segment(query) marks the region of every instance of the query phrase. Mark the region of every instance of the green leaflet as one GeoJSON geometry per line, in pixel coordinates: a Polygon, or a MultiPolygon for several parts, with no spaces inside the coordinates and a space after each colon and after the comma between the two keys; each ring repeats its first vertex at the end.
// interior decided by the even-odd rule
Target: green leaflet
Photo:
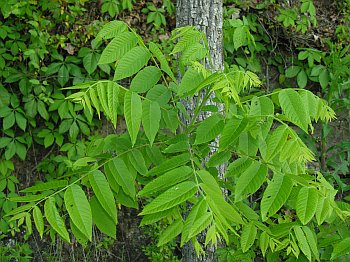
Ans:
{"type": "MultiPolygon", "coordinates": [[[[102,81],[104,82],[98,82],[96,86],[99,101],[105,114],[111,121],[114,127],[116,128],[117,119],[117,115],[119,103],[119,85],[111,81],[105,82],[107,81],[102,81]]],[[[99,102],[92,100],[92,104],[97,108],[95,104],[96,102],[96,104],[99,102]]],[[[99,105],[98,108],[100,108],[99,105]]]]}
{"type": "Polygon", "coordinates": [[[314,215],[316,211],[318,199],[318,193],[316,189],[307,187],[302,187],[299,192],[298,195],[296,205],[296,212],[298,217],[302,223],[304,225],[308,223],[312,218],[314,215]]]}
{"type": "Polygon", "coordinates": [[[143,216],[142,220],[141,221],[140,226],[153,224],[154,223],[163,219],[164,218],[171,216],[172,216],[177,213],[178,215],[179,213],[176,206],[175,208],[165,210],[160,212],[154,213],[147,215],[143,216]]]}
{"type": "Polygon", "coordinates": [[[83,63],[84,67],[90,76],[95,70],[96,70],[100,56],[100,54],[94,53],[88,53],[83,59],[83,63]]]}
{"type": "Polygon", "coordinates": [[[174,109],[172,110],[162,110],[162,122],[166,125],[162,127],[164,128],[164,127],[175,133],[177,129],[180,122],[179,123],[179,118],[178,111],[174,109]]]}
{"type": "Polygon", "coordinates": [[[109,170],[118,184],[118,185],[122,187],[123,191],[129,196],[134,199],[135,197],[136,192],[134,184],[134,178],[132,174],[131,174],[123,160],[119,158],[115,158],[107,164],[109,170]]]}
{"type": "Polygon", "coordinates": [[[88,240],[88,239],[77,227],[70,218],[70,225],[71,231],[73,234],[77,242],[81,244],[84,247],[86,247],[88,240]]]}
{"type": "Polygon", "coordinates": [[[98,97],[97,99],[97,94],[95,89],[94,88],[90,88],[89,91],[89,96],[92,104],[95,108],[97,112],[99,119],[100,117],[100,103],[98,97]]]}
{"type": "Polygon", "coordinates": [[[161,70],[169,75],[173,81],[177,84],[177,81],[171,69],[168,64],[167,60],[166,59],[157,45],[151,42],[150,44],[149,42],[149,49],[152,53],[158,60],[160,63],[161,70]]]}
{"type": "Polygon", "coordinates": [[[114,223],[116,223],[117,217],[116,218],[117,213],[116,206],[112,191],[111,190],[109,184],[104,175],[101,171],[97,170],[96,170],[88,174],[90,183],[94,192],[96,196],[96,197],[104,210],[108,213],[114,223]]]}
{"type": "Polygon", "coordinates": [[[187,166],[182,166],[180,167],[179,167],[169,171],[153,180],[149,183],[140,191],[138,195],[141,196],[149,196],[153,195],[158,192],[162,191],[178,183],[186,180],[192,176],[193,174],[192,168],[191,168],[187,166]]]}
{"type": "Polygon", "coordinates": [[[171,225],[166,228],[159,237],[159,240],[157,244],[158,247],[164,245],[175,238],[175,237],[181,233],[183,227],[183,223],[182,219],[177,219],[179,220],[174,221],[171,225]]]}
{"type": "Polygon", "coordinates": [[[117,36],[121,33],[126,31],[128,28],[127,24],[121,21],[112,21],[107,24],[103,26],[103,27],[98,34],[97,37],[98,38],[108,39],[113,38],[117,36]]]}
{"type": "Polygon", "coordinates": [[[335,259],[336,258],[350,253],[350,244],[349,246],[350,241],[350,237],[347,237],[334,245],[333,251],[331,256],[331,260],[335,259]]]}
{"type": "Polygon", "coordinates": [[[164,173],[177,167],[182,166],[186,164],[190,161],[190,154],[188,153],[183,153],[183,154],[175,156],[171,158],[166,160],[160,164],[151,169],[146,175],[147,176],[156,176],[164,173]]]}
{"type": "Polygon", "coordinates": [[[251,165],[244,171],[238,179],[235,188],[235,200],[236,202],[240,201],[245,198],[249,194],[256,192],[260,187],[264,181],[266,177],[267,173],[267,169],[266,165],[261,164],[257,161],[253,161],[251,165]]]}
{"type": "MultiPolygon", "coordinates": [[[[104,165],[104,172],[108,181],[110,188],[117,194],[120,188],[120,187],[116,179],[116,177],[114,173],[109,168],[111,164],[108,163],[104,165]]],[[[113,168],[112,170],[114,170],[113,168]]]]}
{"type": "Polygon", "coordinates": [[[283,205],[287,200],[293,188],[293,184],[292,180],[288,177],[281,174],[274,174],[273,179],[269,182],[267,187],[263,195],[260,208],[261,208],[261,212],[262,220],[265,221],[269,217],[273,216],[283,205]]]}
{"type": "Polygon", "coordinates": [[[142,103],[142,125],[144,129],[144,131],[151,145],[152,145],[157,134],[159,129],[159,125],[161,118],[161,111],[160,106],[156,101],[144,100],[142,103]]]}
{"type": "Polygon", "coordinates": [[[260,116],[260,119],[258,123],[254,122],[255,123],[250,124],[249,129],[250,132],[253,136],[260,135],[262,139],[266,139],[267,135],[271,128],[273,122],[273,118],[267,116],[273,116],[274,114],[274,105],[270,98],[264,97],[254,97],[251,102],[250,110],[249,111],[249,115],[254,116],[260,116]]]}
{"type": "Polygon", "coordinates": [[[240,134],[244,131],[247,126],[248,122],[249,122],[247,117],[239,118],[233,117],[226,122],[220,139],[219,147],[219,151],[222,151],[226,149],[231,145],[239,138],[240,134]]]}
{"type": "Polygon", "coordinates": [[[68,182],[65,180],[56,180],[52,181],[44,183],[40,183],[36,185],[29,187],[20,191],[20,192],[27,193],[31,193],[35,192],[48,190],[52,189],[56,189],[64,187],[68,185],[68,182]]]}
{"type": "Polygon", "coordinates": [[[190,93],[191,91],[195,91],[197,87],[204,79],[202,72],[199,72],[196,68],[190,67],[189,67],[185,74],[184,74],[177,92],[180,97],[183,97],[186,93],[190,93]]]}
{"type": "Polygon", "coordinates": [[[309,245],[306,237],[303,230],[302,230],[300,226],[295,226],[294,228],[294,232],[299,245],[298,245],[301,250],[307,258],[310,262],[312,258],[311,253],[310,247],[309,245]]]}
{"type": "Polygon", "coordinates": [[[298,92],[294,90],[290,89],[284,89],[282,90],[281,90],[278,97],[279,97],[279,101],[283,112],[290,121],[299,127],[304,131],[307,133],[308,131],[308,126],[310,122],[310,116],[308,115],[308,111],[306,110],[302,100],[298,92]]]}
{"type": "Polygon", "coordinates": [[[39,194],[37,195],[28,195],[16,197],[10,197],[9,200],[13,202],[34,202],[42,199],[46,197],[48,195],[44,194],[39,194]]]}
{"type": "Polygon", "coordinates": [[[330,216],[332,211],[330,203],[330,200],[326,197],[319,197],[316,210],[316,218],[318,225],[320,225],[330,216]]]}
{"type": "Polygon", "coordinates": [[[16,208],[10,211],[3,216],[6,217],[7,217],[15,215],[24,211],[26,211],[32,208],[36,204],[30,203],[23,205],[16,208]]]}
{"type": "Polygon", "coordinates": [[[91,209],[88,201],[83,190],[82,191],[81,187],[75,184],[73,184],[65,190],[64,199],[65,206],[68,212],[71,219],[77,228],[91,241],[92,237],[92,218],[91,209]]]}
{"type": "Polygon", "coordinates": [[[189,235],[190,238],[197,236],[199,234],[208,227],[211,223],[213,219],[213,214],[210,212],[206,212],[198,218],[194,223],[193,227],[192,227],[190,232],[189,235]]]}
{"type": "Polygon", "coordinates": [[[211,245],[214,246],[217,244],[217,233],[215,225],[213,225],[215,224],[211,225],[209,229],[207,230],[206,235],[204,246],[207,246],[211,241],[211,245]]]}
{"type": "Polygon", "coordinates": [[[172,144],[171,144],[166,148],[162,151],[163,153],[170,154],[184,152],[188,152],[189,148],[189,141],[187,140],[183,141],[180,141],[176,143],[172,144]]]}
{"type": "Polygon", "coordinates": [[[223,78],[223,74],[219,72],[216,72],[210,75],[206,78],[197,86],[196,91],[197,92],[198,92],[205,87],[213,84],[218,82],[220,79],[220,82],[223,78]]]}
{"type": "Polygon", "coordinates": [[[254,244],[257,233],[257,229],[253,222],[249,222],[251,223],[244,225],[243,230],[241,236],[241,242],[240,240],[242,250],[244,253],[248,251],[250,247],[254,244]]]}
{"type": "Polygon", "coordinates": [[[266,162],[268,162],[274,158],[283,148],[285,145],[289,133],[288,131],[288,127],[281,125],[276,128],[271,135],[268,136],[266,143],[266,150],[265,148],[261,148],[260,150],[263,158],[266,162]]]}
{"type": "Polygon", "coordinates": [[[138,93],[144,93],[151,89],[152,87],[156,85],[159,80],[161,76],[161,72],[157,67],[153,66],[148,66],[138,72],[131,82],[130,87],[130,91],[138,93]]]}
{"type": "Polygon", "coordinates": [[[130,153],[127,154],[128,158],[128,159],[137,172],[141,174],[141,175],[145,175],[148,171],[147,167],[146,166],[145,160],[141,152],[137,149],[133,149],[130,153]]]}
{"type": "Polygon", "coordinates": [[[125,193],[123,189],[121,187],[120,189],[115,196],[115,198],[117,203],[131,208],[138,209],[138,204],[136,200],[135,201],[135,196],[131,196],[125,193]]]}
{"type": "Polygon", "coordinates": [[[244,171],[251,165],[253,160],[249,158],[245,157],[241,157],[236,160],[229,165],[225,174],[225,177],[238,176],[244,171]]]}
{"type": "Polygon", "coordinates": [[[33,231],[32,230],[32,222],[30,213],[27,213],[25,217],[25,221],[27,229],[28,234],[30,234],[31,235],[33,231]]]}
{"type": "Polygon", "coordinates": [[[201,123],[198,127],[196,131],[196,138],[194,144],[200,144],[207,143],[216,138],[221,132],[224,126],[223,117],[223,116],[218,114],[214,114],[207,118],[203,121],[201,123]]]}
{"type": "Polygon", "coordinates": [[[38,231],[41,238],[42,238],[44,231],[44,223],[42,213],[38,206],[35,206],[33,209],[33,215],[34,223],[38,231]]]}
{"type": "Polygon", "coordinates": [[[133,48],[124,55],[120,60],[116,67],[114,77],[114,81],[122,79],[131,76],[140,70],[143,66],[147,64],[148,61],[151,57],[151,55],[147,48],[139,46],[133,48]]]}
{"type": "Polygon", "coordinates": [[[232,153],[229,151],[224,151],[220,152],[215,152],[210,158],[207,163],[206,162],[207,167],[215,167],[223,164],[229,161],[232,156],[232,153]]]}
{"type": "Polygon", "coordinates": [[[310,124],[312,120],[315,120],[316,113],[317,107],[317,100],[318,98],[311,92],[307,90],[303,90],[299,92],[300,96],[308,116],[309,116],[309,119],[310,124]]]}
{"type": "Polygon", "coordinates": [[[179,30],[183,30],[183,31],[173,36],[175,37],[172,38],[180,38],[176,45],[171,53],[172,54],[176,54],[176,53],[184,51],[187,47],[191,46],[193,43],[197,43],[202,38],[202,34],[198,31],[197,31],[192,27],[185,27],[187,28],[182,28],[179,30]]]}
{"type": "Polygon", "coordinates": [[[146,97],[148,99],[156,102],[161,106],[163,106],[167,104],[170,99],[172,94],[170,90],[165,86],[161,84],[157,84],[159,85],[156,85],[147,92],[146,97]]]}
{"type": "Polygon", "coordinates": [[[210,184],[201,183],[200,186],[204,191],[206,194],[206,201],[207,203],[210,207],[214,214],[214,215],[219,219],[214,221],[217,223],[222,223],[228,228],[226,229],[231,229],[230,223],[239,224],[244,224],[242,218],[235,208],[226,202],[223,196],[220,187],[218,191],[216,184],[213,188],[210,184]]]}
{"type": "Polygon", "coordinates": [[[140,129],[142,113],[142,106],[141,99],[139,95],[133,92],[128,91],[125,93],[124,102],[124,114],[126,123],[130,137],[131,137],[132,145],[134,145],[136,141],[138,133],[140,129]]]}
{"type": "Polygon", "coordinates": [[[191,231],[197,220],[201,217],[207,213],[208,206],[206,202],[203,198],[199,198],[201,199],[191,208],[191,210],[186,219],[184,225],[182,232],[181,239],[181,246],[182,246],[190,240],[192,236],[191,235],[191,231]]]}
{"type": "Polygon", "coordinates": [[[169,209],[180,204],[184,202],[193,196],[197,191],[197,186],[194,182],[190,181],[186,181],[176,185],[166,191],[153,200],[152,202],[145,206],[143,210],[140,214],[141,215],[151,214],[154,213],[169,209]]]}
{"type": "Polygon", "coordinates": [[[303,226],[302,229],[304,233],[311,250],[312,254],[313,254],[317,261],[320,261],[319,257],[319,253],[317,245],[317,239],[316,235],[309,227],[305,226],[303,226]]]}
{"type": "Polygon", "coordinates": [[[115,239],[116,239],[116,219],[113,219],[106,211],[101,205],[99,201],[97,200],[96,196],[93,196],[90,201],[90,206],[91,206],[93,222],[94,222],[99,230],[109,236],[115,239]]]}
{"type": "Polygon", "coordinates": [[[70,243],[70,239],[65,224],[63,220],[60,216],[56,206],[55,204],[55,200],[53,197],[49,197],[45,202],[44,206],[44,210],[45,216],[47,220],[52,227],[63,239],[69,243],[70,243]]]}
{"type": "Polygon", "coordinates": [[[198,43],[193,43],[185,49],[182,53],[180,57],[180,63],[184,65],[189,65],[194,61],[198,61],[205,58],[208,53],[208,49],[202,45],[203,44],[196,42],[198,43]]]}
{"type": "Polygon", "coordinates": [[[120,34],[119,33],[118,37],[113,39],[106,47],[103,51],[100,58],[98,62],[98,64],[108,64],[116,61],[123,57],[126,53],[136,46],[137,42],[137,38],[136,37],[133,33],[129,32],[124,32],[120,34]]]}
{"type": "Polygon", "coordinates": [[[266,231],[265,231],[261,233],[260,238],[259,244],[260,246],[261,252],[262,250],[263,257],[265,257],[266,252],[269,245],[270,239],[270,238],[266,231]]]}

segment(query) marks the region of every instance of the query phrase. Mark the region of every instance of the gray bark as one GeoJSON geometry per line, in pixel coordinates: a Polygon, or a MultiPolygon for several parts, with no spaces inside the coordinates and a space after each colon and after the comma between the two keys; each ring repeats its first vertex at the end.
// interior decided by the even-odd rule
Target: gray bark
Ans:
{"type": "Polygon", "coordinates": [[[196,26],[200,31],[205,32],[208,42],[210,54],[212,58],[214,66],[213,70],[223,70],[223,32],[222,27],[223,21],[222,0],[177,0],[176,11],[176,27],[189,26],[196,26]]]}
{"type": "MultiPolygon", "coordinates": [[[[223,32],[222,27],[223,21],[222,0],[177,0],[176,11],[176,23],[177,27],[188,26],[196,26],[200,31],[205,32],[208,43],[210,55],[212,59],[212,63],[214,68],[210,68],[212,72],[219,70],[223,70],[224,65],[223,60],[223,32]]],[[[214,252],[216,251],[212,248],[206,249],[206,256],[198,258],[191,243],[184,245],[182,252],[183,257],[182,261],[186,262],[201,261],[217,261],[214,252]]],[[[190,116],[192,116],[195,105],[195,99],[191,99],[193,100],[183,101],[190,116]]],[[[219,175],[223,175],[224,167],[219,167],[219,175]]],[[[197,118],[202,119],[207,118],[207,115],[203,114],[197,118]]],[[[206,64],[210,67],[209,63],[206,64]]],[[[212,103],[210,100],[208,103],[212,103]]]]}

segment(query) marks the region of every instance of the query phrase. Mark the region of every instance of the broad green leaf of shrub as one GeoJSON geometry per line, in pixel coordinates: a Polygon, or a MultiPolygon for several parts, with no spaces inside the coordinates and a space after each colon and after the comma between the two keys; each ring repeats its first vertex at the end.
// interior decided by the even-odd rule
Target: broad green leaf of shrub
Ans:
{"type": "Polygon", "coordinates": [[[130,91],[138,93],[145,93],[155,85],[156,85],[159,80],[161,76],[161,72],[157,67],[153,66],[148,66],[138,72],[131,82],[130,87],[130,91]]]}
{"type": "Polygon", "coordinates": [[[262,220],[265,221],[269,217],[273,216],[283,205],[287,200],[290,194],[293,187],[293,183],[290,178],[281,174],[274,174],[273,178],[268,184],[267,188],[265,189],[261,203],[261,212],[262,220]]]}
{"type": "Polygon", "coordinates": [[[302,187],[299,192],[298,195],[296,205],[296,212],[298,217],[302,223],[304,225],[308,223],[313,217],[316,211],[318,199],[318,193],[316,189],[307,187],[302,187]]]}
{"type": "Polygon", "coordinates": [[[264,181],[266,177],[267,173],[267,166],[256,161],[253,161],[251,165],[241,174],[237,181],[235,188],[235,201],[237,202],[243,199],[249,195],[247,194],[250,194],[256,192],[260,187],[264,181]]]}
{"type": "Polygon", "coordinates": [[[156,176],[171,170],[177,167],[182,166],[186,164],[190,161],[190,154],[188,153],[184,153],[179,155],[178,155],[166,160],[160,164],[151,169],[146,175],[147,176],[156,176]]]}
{"type": "Polygon", "coordinates": [[[64,196],[64,200],[66,208],[71,219],[77,228],[91,241],[92,237],[92,218],[91,209],[88,201],[84,192],[81,187],[73,183],[65,192],[64,196]]]}
{"type": "Polygon", "coordinates": [[[151,55],[147,48],[139,46],[135,47],[134,47],[129,51],[122,57],[117,65],[116,70],[115,68],[114,80],[119,80],[124,78],[129,77],[138,72],[142,67],[146,65],[148,61],[151,57],[151,55]]]}
{"type": "Polygon", "coordinates": [[[118,158],[115,158],[107,164],[109,170],[111,174],[117,182],[119,186],[121,186],[124,192],[134,200],[135,196],[136,192],[134,184],[134,178],[128,169],[125,163],[122,159],[118,158]]]}
{"type": "Polygon", "coordinates": [[[148,169],[146,166],[145,160],[141,152],[137,149],[136,149],[131,150],[128,154],[127,153],[128,159],[137,172],[141,174],[141,175],[145,175],[148,171],[148,169]]]}
{"type": "Polygon", "coordinates": [[[181,239],[181,246],[182,246],[191,239],[191,231],[197,220],[201,217],[207,213],[208,206],[206,202],[202,197],[191,209],[191,210],[186,218],[182,232],[181,239]]]}
{"type": "Polygon", "coordinates": [[[299,66],[292,66],[288,68],[285,72],[286,77],[291,78],[297,76],[301,69],[299,66]]]}
{"type": "Polygon", "coordinates": [[[162,71],[169,75],[174,82],[177,83],[177,81],[166,59],[161,51],[157,46],[157,45],[151,42],[149,45],[149,49],[152,53],[158,60],[160,63],[160,67],[162,71]]]}
{"type": "Polygon", "coordinates": [[[96,196],[93,196],[90,201],[90,206],[91,206],[93,222],[94,222],[99,230],[109,236],[115,239],[116,239],[116,220],[113,219],[106,211],[101,205],[101,203],[97,200],[96,196]]]}
{"type": "Polygon", "coordinates": [[[152,214],[158,212],[169,209],[182,203],[194,196],[197,191],[197,186],[194,182],[190,181],[186,181],[176,185],[166,191],[157,197],[147,205],[144,208],[140,215],[152,214]]]}
{"type": "Polygon", "coordinates": [[[344,239],[337,243],[333,246],[333,251],[331,256],[331,260],[335,259],[336,258],[350,253],[350,244],[349,246],[350,241],[350,237],[348,237],[344,239]]]}
{"type": "MultiPolygon", "coordinates": [[[[117,120],[117,116],[119,101],[119,85],[111,81],[102,81],[97,83],[96,87],[99,100],[99,102],[105,114],[110,120],[115,128],[116,128],[117,120]]],[[[101,107],[95,105],[99,103],[95,100],[92,100],[92,104],[94,105],[96,109],[101,107]]]]}
{"type": "Polygon", "coordinates": [[[172,186],[176,184],[186,180],[192,176],[193,174],[193,169],[187,166],[181,166],[179,167],[169,171],[153,180],[149,183],[140,191],[138,195],[141,196],[150,196],[167,189],[172,186]]]}
{"type": "Polygon", "coordinates": [[[195,144],[201,144],[209,142],[218,136],[221,132],[224,126],[223,118],[221,115],[215,114],[202,121],[201,123],[198,127],[196,131],[196,137],[194,145],[195,144]]]}
{"type": "Polygon", "coordinates": [[[112,21],[103,26],[103,27],[98,34],[97,37],[98,38],[108,39],[113,38],[126,31],[127,31],[128,27],[127,24],[121,21],[112,21]]]}
{"type": "Polygon", "coordinates": [[[159,242],[158,240],[157,246],[159,247],[166,244],[167,243],[172,240],[181,233],[183,227],[183,223],[182,219],[177,219],[176,221],[172,222],[170,226],[169,226],[163,231],[159,237],[159,242]]]}
{"type": "Polygon", "coordinates": [[[318,262],[319,261],[320,261],[319,257],[319,253],[317,243],[317,238],[315,232],[314,232],[308,227],[307,226],[303,226],[302,229],[305,234],[305,236],[310,247],[312,253],[318,262]]]}
{"type": "Polygon", "coordinates": [[[300,71],[297,76],[297,83],[300,88],[305,88],[307,84],[308,78],[306,72],[304,70],[300,70],[300,71]]]}
{"type": "Polygon", "coordinates": [[[55,180],[44,183],[39,183],[35,185],[22,190],[21,191],[21,192],[26,193],[30,193],[34,192],[43,191],[54,189],[56,189],[64,187],[68,185],[68,181],[66,180],[55,180]]]}
{"type": "Polygon", "coordinates": [[[135,143],[140,129],[142,114],[142,104],[140,96],[136,93],[128,91],[125,93],[124,102],[124,115],[131,140],[133,146],[135,143]]]}
{"type": "Polygon", "coordinates": [[[179,96],[182,97],[187,93],[190,93],[191,91],[195,91],[200,83],[203,82],[204,78],[203,74],[193,67],[189,67],[183,76],[179,87],[177,91],[179,96]]]}
{"type": "Polygon", "coordinates": [[[144,129],[144,131],[151,145],[152,145],[157,134],[159,130],[159,128],[161,117],[161,110],[160,106],[156,101],[144,100],[142,103],[142,125],[144,129]]]}
{"type": "Polygon", "coordinates": [[[310,262],[312,258],[311,251],[311,250],[304,232],[300,226],[295,226],[294,228],[294,232],[299,245],[298,245],[301,250],[307,258],[310,262]]]}
{"type": "Polygon", "coordinates": [[[135,35],[133,33],[129,32],[124,32],[120,34],[109,43],[103,51],[100,58],[98,62],[98,64],[108,64],[116,61],[119,60],[137,44],[137,39],[135,35]]]}
{"type": "Polygon", "coordinates": [[[83,59],[83,63],[84,67],[90,76],[95,70],[96,70],[100,56],[100,54],[95,53],[91,52],[90,53],[86,55],[83,59]]]}
{"type": "Polygon", "coordinates": [[[38,206],[35,206],[33,209],[33,215],[34,223],[38,231],[41,238],[43,237],[44,229],[44,223],[42,213],[38,206]]]}
{"type": "Polygon", "coordinates": [[[107,212],[112,219],[112,220],[115,224],[117,219],[116,216],[117,214],[116,205],[113,194],[111,190],[108,182],[104,175],[101,171],[97,170],[96,170],[88,174],[89,180],[89,181],[95,194],[97,199],[101,205],[103,209],[107,212]]]}
{"type": "Polygon", "coordinates": [[[321,225],[331,214],[332,210],[329,199],[326,197],[319,197],[316,210],[316,218],[318,225],[321,225]]]}
{"type": "Polygon", "coordinates": [[[239,118],[233,117],[226,122],[221,135],[219,143],[219,151],[222,151],[226,149],[237,140],[242,133],[246,128],[249,122],[247,117],[239,118]]]}
{"type": "Polygon", "coordinates": [[[244,253],[248,251],[250,247],[254,244],[257,233],[257,228],[254,224],[254,223],[251,222],[245,225],[244,224],[243,230],[241,236],[241,242],[240,240],[242,250],[244,253]]]}
{"type": "Polygon", "coordinates": [[[55,199],[53,197],[49,197],[45,202],[44,206],[44,210],[45,216],[47,220],[52,227],[63,239],[69,243],[70,243],[70,238],[63,220],[60,216],[55,203],[55,199]]]}
{"type": "Polygon", "coordinates": [[[279,94],[279,101],[282,108],[283,112],[290,121],[299,127],[304,131],[307,133],[308,131],[309,120],[310,118],[306,111],[301,98],[297,91],[290,89],[283,89],[279,94]]]}
{"type": "Polygon", "coordinates": [[[274,130],[273,133],[268,136],[266,143],[266,149],[261,147],[260,151],[264,160],[268,162],[274,158],[283,148],[284,147],[287,140],[288,134],[288,127],[281,125],[274,130]]]}

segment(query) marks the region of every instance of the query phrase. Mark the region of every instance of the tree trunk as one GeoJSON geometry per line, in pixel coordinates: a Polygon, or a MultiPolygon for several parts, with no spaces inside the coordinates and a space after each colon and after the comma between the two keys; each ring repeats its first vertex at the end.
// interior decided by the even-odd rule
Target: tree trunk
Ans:
{"type": "Polygon", "coordinates": [[[223,32],[222,28],[223,20],[223,15],[222,6],[223,4],[221,0],[177,0],[176,11],[176,26],[181,27],[190,25],[191,26],[195,26],[201,31],[205,32],[208,42],[210,54],[213,62],[214,67],[212,70],[223,70],[223,32]]]}
{"type": "MultiPolygon", "coordinates": [[[[200,31],[205,32],[207,38],[210,54],[212,61],[213,69],[208,62],[207,64],[212,71],[223,70],[223,34],[222,27],[223,21],[222,0],[177,0],[176,23],[177,27],[189,26],[196,26],[200,31]]],[[[183,248],[182,253],[183,259],[181,260],[185,262],[202,261],[216,261],[214,251],[212,248],[206,250],[206,256],[198,258],[191,243],[187,244],[183,248]]],[[[193,111],[195,107],[195,101],[194,100],[184,101],[184,104],[190,116],[193,116],[193,111]]],[[[219,166],[219,175],[223,175],[224,168],[219,166]]],[[[199,119],[204,119],[207,115],[203,114],[198,116],[199,119]]],[[[208,103],[212,103],[210,100],[208,103]]]]}

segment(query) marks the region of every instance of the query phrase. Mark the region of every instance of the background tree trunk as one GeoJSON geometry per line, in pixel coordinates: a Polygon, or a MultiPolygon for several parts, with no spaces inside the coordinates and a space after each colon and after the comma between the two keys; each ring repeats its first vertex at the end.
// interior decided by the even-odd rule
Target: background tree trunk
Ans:
{"type": "MultiPolygon", "coordinates": [[[[223,32],[222,27],[223,21],[222,0],[177,0],[176,11],[176,27],[191,26],[196,26],[200,31],[205,32],[208,43],[210,55],[212,59],[212,63],[214,68],[209,68],[213,71],[222,70],[224,66],[223,61],[223,32]]],[[[186,244],[182,251],[183,261],[216,261],[214,249],[206,250],[206,257],[202,257],[198,258],[192,245],[193,244],[186,244]]],[[[193,116],[193,111],[195,107],[195,99],[183,102],[190,116],[193,116]]],[[[207,114],[202,114],[197,118],[202,119],[206,118],[207,114]]],[[[222,166],[219,170],[219,175],[223,174],[224,169],[222,166]]],[[[210,100],[208,103],[212,103],[210,100]]],[[[209,67],[211,66],[207,63],[209,67]]]]}

